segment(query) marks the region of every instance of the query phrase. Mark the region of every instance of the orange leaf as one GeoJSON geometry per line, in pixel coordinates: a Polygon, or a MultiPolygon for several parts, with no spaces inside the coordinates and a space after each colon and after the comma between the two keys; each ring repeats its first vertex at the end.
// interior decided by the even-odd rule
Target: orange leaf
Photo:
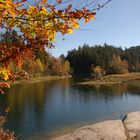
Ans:
{"type": "Polygon", "coordinates": [[[42,4],[46,4],[47,0],[42,0],[41,3],[42,4]]]}
{"type": "Polygon", "coordinates": [[[4,112],[7,113],[10,111],[10,107],[7,107],[4,112]]]}

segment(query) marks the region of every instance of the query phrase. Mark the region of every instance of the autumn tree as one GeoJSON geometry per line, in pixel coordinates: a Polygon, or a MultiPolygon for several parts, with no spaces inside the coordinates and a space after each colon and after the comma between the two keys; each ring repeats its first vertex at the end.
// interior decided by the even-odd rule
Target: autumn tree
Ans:
{"type": "Polygon", "coordinates": [[[91,65],[91,75],[96,78],[98,79],[99,78],[104,75],[105,75],[105,73],[104,69],[100,66],[95,66],[94,68],[94,65],[91,65]]]}
{"type": "MultiPolygon", "coordinates": [[[[0,28],[7,30],[12,30],[15,28],[20,31],[21,34],[20,39],[20,43],[14,42],[9,42],[5,41],[0,43],[0,52],[2,53],[0,56],[0,63],[1,67],[0,70],[0,74],[1,80],[6,80],[10,77],[12,72],[6,68],[9,63],[14,61],[18,65],[22,65],[23,58],[31,57],[35,57],[35,52],[45,47],[54,47],[53,42],[56,42],[55,37],[59,32],[63,35],[68,33],[72,33],[75,28],[76,30],[79,26],[79,20],[84,19],[85,23],[86,23],[93,19],[96,13],[95,11],[105,6],[105,5],[112,0],[105,1],[104,3],[97,3],[97,1],[91,1],[89,2],[85,0],[80,5],[78,1],[71,1],[73,0],[68,1],[58,0],[54,3],[45,0],[30,2],[26,0],[18,1],[20,0],[0,0],[0,28]],[[89,7],[93,7],[92,9],[89,7]]],[[[0,87],[6,86],[5,82],[1,82],[0,87]]]]}
{"type": "Polygon", "coordinates": [[[62,64],[62,67],[63,75],[69,75],[72,71],[72,69],[71,69],[69,61],[65,60],[62,64]]]}
{"type": "Polygon", "coordinates": [[[30,77],[39,75],[43,75],[42,74],[44,70],[44,67],[40,59],[33,60],[27,59],[25,59],[23,63],[22,70],[28,73],[30,77]]]}
{"type": "Polygon", "coordinates": [[[49,69],[50,73],[48,74],[53,75],[61,75],[59,76],[63,75],[63,71],[62,66],[61,59],[58,59],[54,58],[49,67],[49,69]]]}
{"type": "Polygon", "coordinates": [[[110,69],[112,69],[109,71],[113,74],[117,74],[128,73],[128,68],[129,64],[128,64],[127,60],[124,60],[122,61],[120,56],[116,56],[114,55],[112,59],[112,61],[110,69]]]}

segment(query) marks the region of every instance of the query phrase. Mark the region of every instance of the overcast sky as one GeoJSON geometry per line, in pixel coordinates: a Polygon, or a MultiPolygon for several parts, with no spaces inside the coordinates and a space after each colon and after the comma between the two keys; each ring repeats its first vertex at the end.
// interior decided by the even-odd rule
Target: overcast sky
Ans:
{"type": "Polygon", "coordinates": [[[60,35],[57,39],[56,48],[54,49],[49,50],[51,54],[57,57],[58,56],[62,54],[67,54],[67,51],[76,48],[80,45],[82,46],[85,43],[91,45],[109,43],[107,44],[112,44],[116,46],[128,47],[136,45],[140,45],[140,0],[112,0],[107,6],[98,12],[97,11],[96,20],[92,21],[88,24],[81,24],[80,29],[75,31],[74,34],[65,36],[65,40],[63,41],[61,36],[60,35]]]}

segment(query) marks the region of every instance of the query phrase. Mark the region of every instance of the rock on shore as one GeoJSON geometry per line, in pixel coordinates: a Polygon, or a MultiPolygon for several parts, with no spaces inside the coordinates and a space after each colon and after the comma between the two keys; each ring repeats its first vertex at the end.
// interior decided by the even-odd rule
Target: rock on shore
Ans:
{"type": "Polygon", "coordinates": [[[140,140],[140,112],[131,112],[133,113],[129,113],[124,121],[124,125],[127,131],[130,138],[133,139],[140,140]]]}
{"type": "Polygon", "coordinates": [[[110,120],[98,123],[92,125],[88,125],[80,128],[68,134],[51,139],[54,140],[127,140],[127,139],[131,140],[135,139],[136,140],[140,140],[140,112],[131,112],[133,113],[128,113],[123,121],[121,120],[110,120]]]}

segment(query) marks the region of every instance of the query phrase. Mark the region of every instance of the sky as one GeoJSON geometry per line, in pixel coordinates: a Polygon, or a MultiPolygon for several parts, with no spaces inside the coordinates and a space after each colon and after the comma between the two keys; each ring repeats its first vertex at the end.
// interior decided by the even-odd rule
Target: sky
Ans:
{"type": "Polygon", "coordinates": [[[66,35],[64,36],[65,40],[63,40],[61,36],[57,36],[57,41],[55,45],[55,49],[50,49],[48,50],[53,56],[58,57],[62,54],[66,55],[69,50],[75,49],[81,46],[85,43],[91,45],[89,46],[97,45],[101,44],[102,45],[105,43],[109,44],[114,45],[117,47],[128,48],[132,46],[140,45],[140,0],[112,0],[109,4],[99,11],[97,11],[96,18],[96,20],[89,21],[91,22],[87,24],[80,23],[80,29],[75,31],[74,34],[66,35]]]}

